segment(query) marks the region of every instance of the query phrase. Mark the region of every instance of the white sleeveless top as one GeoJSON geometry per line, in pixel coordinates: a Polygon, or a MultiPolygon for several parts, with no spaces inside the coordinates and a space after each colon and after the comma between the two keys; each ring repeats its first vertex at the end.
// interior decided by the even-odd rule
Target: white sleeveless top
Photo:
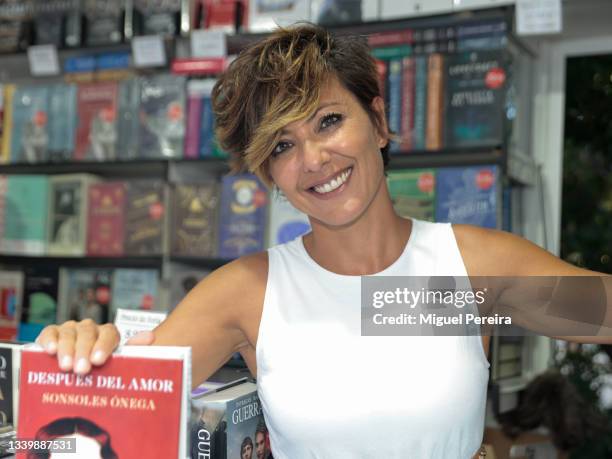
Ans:
{"type": "MultiPolygon", "coordinates": [[[[269,249],[269,272],[256,350],[258,391],[269,432],[272,452],[275,459],[349,459],[360,458],[383,459],[467,459],[476,453],[482,443],[489,365],[479,336],[374,336],[361,336],[360,276],[340,275],[326,270],[311,259],[300,239],[269,249]]],[[[467,276],[466,271],[450,224],[427,222],[413,219],[413,230],[403,253],[392,265],[376,275],[434,276],[467,276]]]]}

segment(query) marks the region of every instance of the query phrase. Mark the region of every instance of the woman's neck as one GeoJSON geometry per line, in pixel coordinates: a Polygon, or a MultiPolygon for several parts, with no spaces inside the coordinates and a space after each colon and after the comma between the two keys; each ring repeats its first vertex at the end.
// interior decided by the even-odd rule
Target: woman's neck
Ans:
{"type": "Polygon", "coordinates": [[[386,187],[383,187],[362,215],[349,224],[339,227],[327,226],[316,220],[311,219],[312,232],[304,238],[304,245],[310,256],[320,265],[328,270],[339,274],[350,275],[365,275],[380,272],[389,266],[400,257],[412,232],[412,221],[397,216],[394,210],[386,187]]]}

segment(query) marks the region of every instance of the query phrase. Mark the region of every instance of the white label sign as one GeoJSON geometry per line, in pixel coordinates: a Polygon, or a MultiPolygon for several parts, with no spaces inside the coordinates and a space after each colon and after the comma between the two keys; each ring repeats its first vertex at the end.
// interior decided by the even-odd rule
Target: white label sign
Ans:
{"type": "Polygon", "coordinates": [[[132,41],[132,49],[134,64],[137,67],[157,67],[166,65],[166,55],[164,43],[162,37],[157,35],[150,35],[146,36],[133,37],[132,41]]]}
{"type": "Polygon", "coordinates": [[[517,0],[516,7],[516,13],[517,35],[534,35],[560,33],[562,30],[562,9],[561,0],[517,0]]]}
{"type": "Polygon", "coordinates": [[[53,45],[39,45],[35,46],[30,46],[27,51],[30,68],[30,73],[35,76],[43,76],[58,75],[60,72],[58,55],[56,47],[53,45]]]}
{"type": "Polygon", "coordinates": [[[162,312],[157,312],[137,310],[133,310],[118,308],[116,314],[115,321],[115,325],[118,329],[120,334],[120,344],[124,344],[127,340],[139,332],[152,330],[166,318],[167,314],[162,312]]]}
{"type": "Polygon", "coordinates": [[[204,30],[198,29],[191,32],[191,57],[201,57],[205,58],[212,57],[225,57],[227,53],[226,34],[221,30],[204,30]]]}

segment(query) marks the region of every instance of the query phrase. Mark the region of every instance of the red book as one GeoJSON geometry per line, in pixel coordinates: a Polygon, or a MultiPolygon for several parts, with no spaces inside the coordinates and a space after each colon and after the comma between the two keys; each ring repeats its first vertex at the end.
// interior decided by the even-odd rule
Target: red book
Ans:
{"type": "Polygon", "coordinates": [[[222,73],[226,68],[228,63],[226,58],[220,57],[222,58],[188,58],[176,59],[172,62],[171,69],[172,73],[186,75],[214,75],[222,73]]]}
{"type": "Polygon", "coordinates": [[[116,159],[117,127],[118,84],[114,82],[105,83],[83,84],[79,85],[77,99],[78,125],[76,135],[76,143],[74,156],[75,160],[111,160],[116,159]]]}
{"type": "Polygon", "coordinates": [[[370,34],[367,37],[368,45],[373,48],[375,47],[390,46],[402,44],[409,44],[413,43],[413,34],[411,29],[405,29],[405,30],[382,32],[370,34]]]}
{"type": "MultiPolygon", "coordinates": [[[[19,439],[55,441],[58,453],[67,445],[68,438],[77,443],[74,458],[111,457],[126,459],[147,458],[182,459],[186,457],[188,390],[190,386],[190,348],[151,346],[129,346],[112,355],[102,367],[94,367],[88,375],[80,376],[59,370],[56,356],[51,356],[35,348],[24,349],[21,359],[18,435],[19,439]]],[[[22,450],[15,455],[17,459],[31,458],[22,450]]]]}
{"type": "Polygon", "coordinates": [[[107,182],[90,185],[88,192],[87,249],[87,255],[100,256],[119,256],[124,254],[124,237],[126,190],[125,182],[107,182]]]}
{"type": "Polygon", "coordinates": [[[415,87],[415,61],[413,57],[406,57],[403,59],[402,74],[402,93],[401,116],[401,123],[400,134],[401,138],[400,149],[403,152],[411,151],[414,145],[413,137],[414,123],[414,109],[415,87]]]}

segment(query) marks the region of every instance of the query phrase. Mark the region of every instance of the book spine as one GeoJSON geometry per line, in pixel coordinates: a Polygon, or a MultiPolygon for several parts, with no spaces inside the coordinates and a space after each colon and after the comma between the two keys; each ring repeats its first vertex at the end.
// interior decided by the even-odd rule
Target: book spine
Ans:
{"type": "Polygon", "coordinates": [[[434,54],[429,56],[428,65],[428,80],[427,105],[426,150],[438,150],[442,148],[442,136],[443,138],[442,123],[443,83],[443,58],[441,54],[434,54]]]}
{"type": "Polygon", "coordinates": [[[4,85],[4,98],[3,102],[4,106],[3,123],[2,146],[2,155],[1,163],[7,163],[11,162],[11,151],[13,123],[13,99],[16,88],[15,84],[4,85]]]}
{"type": "Polygon", "coordinates": [[[414,112],[415,110],[414,104],[415,78],[415,63],[414,58],[408,57],[403,59],[402,78],[402,92],[401,127],[400,131],[401,139],[400,150],[404,152],[410,151],[413,147],[414,112]]]}
{"type": "MultiPolygon", "coordinates": [[[[389,127],[391,131],[397,135],[401,135],[401,121],[402,99],[402,60],[392,60],[389,64],[389,127]]],[[[394,153],[399,151],[400,144],[394,140],[390,146],[390,152],[394,153]]]]}
{"type": "Polygon", "coordinates": [[[191,94],[188,99],[187,106],[187,121],[185,141],[185,149],[184,154],[185,158],[197,158],[199,155],[200,131],[202,112],[202,97],[198,94],[191,94]]]}
{"type": "Polygon", "coordinates": [[[405,44],[411,44],[413,40],[413,33],[411,29],[406,29],[404,30],[388,32],[383,32],[371,34],[367,36],[368,45],[373,48],[376,47],[405,44]]]}
{"type": "Polygon", "coordinates": [[[387,68],[387,64],[385,61],[376,59],[376,63],[377,73],[380,93],[384,100],[386,91],[387,68]]]}
{"type": "Polygon", "coordinates": [[[212,110],[212,101],[210,97],[206,95],[202,98],[201,109],[200,138],[199,151],[199,157],[204,158],[213,156],[214,128],[214,116],[212,110]]]}
{"type": "Polygon", "coordinates": [[[407,44],[402,45],[393,46],[377,48],[372,49],[372,54],[375,58],[384,60],[399,59],[413,54],[412,46],[407,44]]]}
{"type": "Polygon", "coordinates": [[[425,150],[425,138],[427,119],[427,84],[428,80],[427,75],[427,58],[424,56],[418,56],[415,60],[415,103],[414,126],[414,149],[419,150],[425,150]]]}

